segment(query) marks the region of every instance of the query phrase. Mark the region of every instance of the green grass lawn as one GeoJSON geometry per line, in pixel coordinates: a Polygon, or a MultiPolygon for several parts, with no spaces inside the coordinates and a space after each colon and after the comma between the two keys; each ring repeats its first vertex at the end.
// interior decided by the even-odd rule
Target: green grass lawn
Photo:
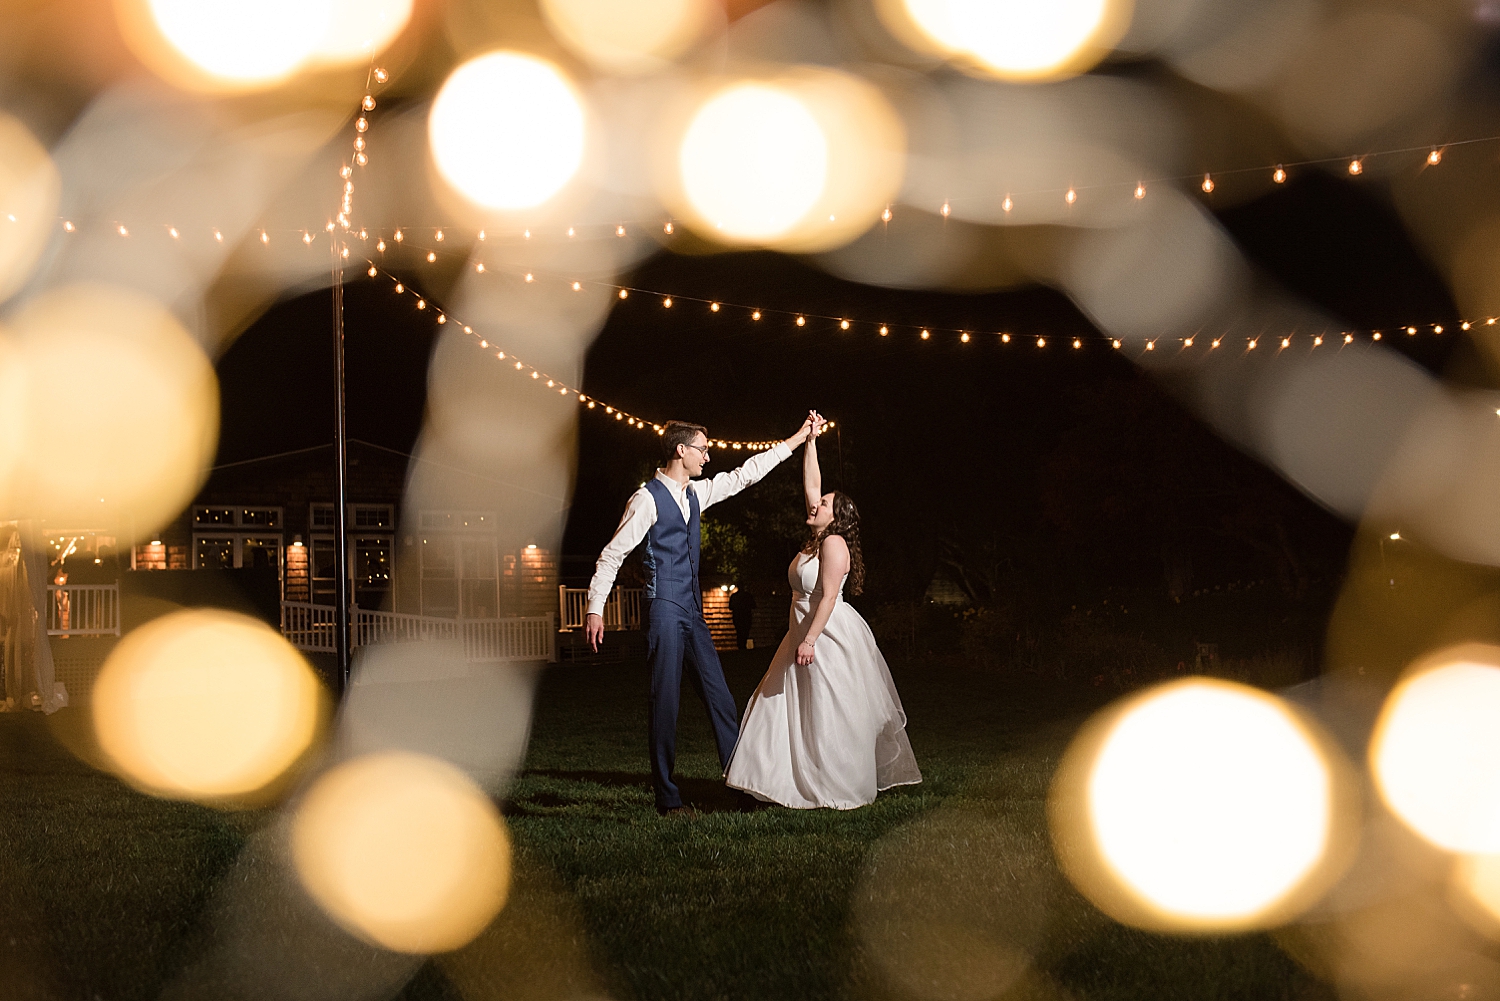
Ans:
{"type": "MultiPolygon", "coordinates": [[[[662,820],[654,813],[646,750],[646,670],[642,664],[550,668],[541,679],[526,769],[503,803],[517,851],[512,899],[495,923],[472,945],[424,964],[400,993],[407,998],[491,999],[602,996],[645,999],[1066,999],[1301,999],[1333,997],[1263,936],[1179,940],[1125,929],[1095,912],[1064,883],[1052,861],[1044,820],[1044,796],[1057,756],[1096,698],[1092,692],[1072,695],[998,674],[916,664],[895,670],[925,781],[851,812],[769,809],[742,815],[722,785],[703,708],[685,692],[678,767],[686,797],[705,812],[697,821],[662,820]]],[[[47,721],[33,714],[0,715],[0,998],[156,999],[204,949],[204,912],[247,840],[271,815],[223,812],[145,798],[78,762],[53,739],[71,709],[47,721]]],[[[761,651],[726,656],[730,685],[742,706],[770,655],[761,651]]],[[[334,988],[305,997],[351,997],[334,988]]]]}

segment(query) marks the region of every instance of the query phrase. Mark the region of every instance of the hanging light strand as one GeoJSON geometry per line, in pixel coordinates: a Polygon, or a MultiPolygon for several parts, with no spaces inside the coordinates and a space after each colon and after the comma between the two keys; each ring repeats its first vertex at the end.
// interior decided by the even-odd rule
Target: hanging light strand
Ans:
{"type": "MultiPolygon", "coordinates": [[[[372,278],[384,278],[389,281],[395,294],[415,300],[416,310],[432,313],[436,325],[456,325],[476,347],[508,370],[546,391],[571,400],[584,409],[598,412],[603,416],[638,430],[662,434],[665,426],[586,394],[582,389],[529,363],[490,340],[471,325],[464,323],[406,282],[381,268],[374,260],[367,259],[368,273],[372,278]]],[[[710,444],[716,447],[738,451],[762,451],[772,447],[778,442],[729,439],[711,439],[710,444]]]]}

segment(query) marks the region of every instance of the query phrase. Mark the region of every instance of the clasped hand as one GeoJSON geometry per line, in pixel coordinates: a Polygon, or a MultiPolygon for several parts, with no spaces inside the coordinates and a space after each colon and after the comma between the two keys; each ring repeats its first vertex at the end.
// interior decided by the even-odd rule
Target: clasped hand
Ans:
{"type": "Polygon", "coordinates": [[[800,666],[806,666],[812,663],[814,658],[814,645],[812,641],[804,640],[799,645],[796,652],[796,663],[800,666]]]}

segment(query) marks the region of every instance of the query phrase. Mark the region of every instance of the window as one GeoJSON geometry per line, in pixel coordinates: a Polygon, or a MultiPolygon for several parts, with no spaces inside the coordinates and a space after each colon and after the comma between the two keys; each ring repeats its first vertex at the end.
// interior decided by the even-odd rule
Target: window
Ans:
{"type": "MultiPolygon", "coordinates": [[[[348,528],[393,530],[395,526],[394,504],[349,504],[347,516],[348,528]]],[[[332,530],[334,526],[334,505],[330,503],[315,503],[310,506],[310,523],[313,528],[332,530]]]]}
{"type": "Polygon", "coordinates": [[[199,569],[255,568],[280,570],[281,560],[281,537],[277,535],[254,536],[242,534],[226,535],[194,533],[194,568],[199,569]]]}
{"type": "Polygon", "coordinates": [[[353,539],[352,552],[354,564],[354,601],[360,608],[377,609],[383,608],[391,591],[391,575],[393,559],[393,539],[389,536],[360,536],[353,539]]]}
{"type": "Polygon", "coordinates": [[[421,615],[447,618],[486,619],[499,617],[497,545],[494,533],[496,518],[491,512],[422,511],[417,519],[421,529],[419,562],[421,615]]]}
{"type": "Polygon", "coordinates": [[[193,522],[195,528],[216,528],[245,527],[267,529],[280,529],[282,525],[282,509],[278,507],[218,507],[202,506],[193,508],[193,522]]]}

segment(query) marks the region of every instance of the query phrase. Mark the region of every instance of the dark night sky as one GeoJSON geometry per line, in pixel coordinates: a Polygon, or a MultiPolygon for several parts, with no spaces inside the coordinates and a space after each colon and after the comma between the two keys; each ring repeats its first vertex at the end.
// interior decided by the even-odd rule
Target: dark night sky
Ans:
{"type": "MultiPolygon", "coordinates": [[[[930,575],[935,541],[1008,531],[1024,538],[1068,524],[1092,568],[1110,563],[1119,577],[1148,572],[1159,581],[1163,506],[1180,522],[1222,503],[1223,494],[1263,491],[1301,527],[1296,544],[1341,561],[1349,530],[1198,427],[1123,358],[1103,350],[1038,352],[981,338],[966,346],[950,338],[880,337],[750,319],[733,311],[715,316],[693,303],[668,311],[646,295],[619,302],[587,357],[584,390],[660,420],[676,417],[704,422],[717,435],[742,438],[783,437],[813,405],[840,422],[840,436],[824,442],[824,470],[862,505],[870,549],[906,573],[883,577],[891,588],[919,586],[930,575]],[[1100,519],[1141,527],[1114,555],[1098,552],[1089,506],[1097,495],[1100,519]],[[1135,466],[1103,487],[1090,484],[1088,467],[1128,454],[1135,466]],[[1219,482],[1195,503],[1181,483],[1219,482]],[[1049,494],[1071,490],[1061,506],[1049,494]]],[[[1441,281],[1410,245],[1392,211],[1359,185],[1307,171],[1293,184],[1220,215],[1248,256],[1280,284],[1360,326],[1454,317],[1454,308],[1441,281]]],[[[981,295],[891,291],[840,281],[794,259],[763,253],[692,257],[658,254],[627,279],[636,286],[768,307],[990,331],[1008,327],[1065,336],[1093,330],[1064,296],[1041,288],[981,295]]],[[[329,297],[325,291],[282,303],[242,336],[219,362],[224,404],[220,462],[320,444],[332,439],[329,297]]],[[[392,316],[387,298],[361,279],[347,293],[349,435],[408,452],[419,430],[433,329],[425,315],[392,316]]],[[[593,555],[609,536],[626,496],[655,457],[654,441],[587,415],[581,425],[578,487],[563,552],[593,555]]],[[[1203,573],[1257,573],[1244,556],[1214,542],[1203,573]]],[[[1418,347],[1418,361],[1435,369],[1447,363],[1443,345],[1418,347]]],[[[1201,519],[1204,539],[1223,539],[1223,511],[1201,519]]]]}

